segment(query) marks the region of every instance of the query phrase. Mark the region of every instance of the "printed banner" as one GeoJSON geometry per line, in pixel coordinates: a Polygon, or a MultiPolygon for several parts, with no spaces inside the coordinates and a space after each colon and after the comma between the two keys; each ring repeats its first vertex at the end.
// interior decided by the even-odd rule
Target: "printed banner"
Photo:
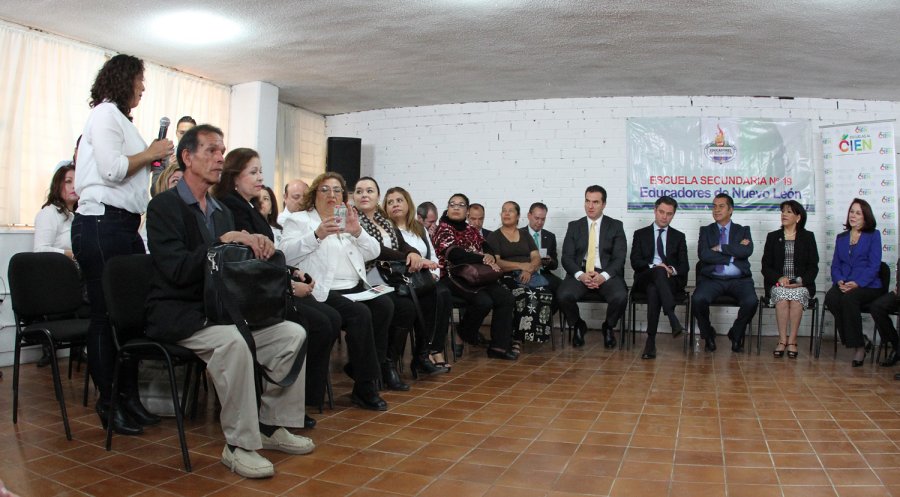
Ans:
{"type": "MultiPolygon", "coordinates": [[[[892,122],[862,123],[821,128],[824,169],[826,250],[823,260],[829,263],[832,259],[836,235],[843,231],[849,207],[854,198],[864,199],[871,205],[882,240],[882,261],[894,268],[898,252],[896,162],[894,126],[892,122]]],[[[826,271],[826,282],[831,285],[830,271],[826,271]]]]}
{"type": "Polygon", "coordinates": [[[673,197],[679,202],[679,209],[708,209],[716,193],[725,192],[732,196],[737,210],[777,210],[781,202],[791,199],[798,200],[810,213],[815,210],[814,192],[815,184],[811,157],[812,141],[811,126],[808,120],[780,120],[725,118],[633,118],[628,120],[626,132],[629,192],[628,210],[650,209],[658,197],[665,195],[673,197]]]}

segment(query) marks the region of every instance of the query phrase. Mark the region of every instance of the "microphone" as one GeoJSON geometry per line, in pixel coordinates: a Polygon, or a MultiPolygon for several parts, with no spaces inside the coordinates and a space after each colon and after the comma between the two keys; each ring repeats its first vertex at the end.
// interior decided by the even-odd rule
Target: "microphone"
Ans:
{"type": "MultiPolygon", "coordinates": [[[[162,117],[160,120],[160,126],[157,140],[160,140],[166,137],[168,127],[170,124],[170,119],[167,117],[162,117]]],[[[157,172],[161,171],[162,167],[162,160],[157,160],[153,162],[151,167],[152,171],[157,172]]]]}

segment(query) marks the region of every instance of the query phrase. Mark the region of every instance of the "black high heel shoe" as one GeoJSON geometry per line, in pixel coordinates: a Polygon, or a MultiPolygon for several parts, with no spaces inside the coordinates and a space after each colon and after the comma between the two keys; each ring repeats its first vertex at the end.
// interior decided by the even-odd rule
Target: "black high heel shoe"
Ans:
{"type": "Polygon", "coordinates": [[[897,364],[900,360],[900,356],[898,356],[898,344],[890,344],[890,350],[886,354],[884,360],[880,364],[880,366],[885,367],[891,367],[897,364]]]}
{"type": "Polygon", "coordinates": [[[418,379],[418,374],[420,372],[426,375],[431,375],[445,373],[449,371],[445,368],[439,367],[431,361],[427,353],[422,353],[413,358],[410,364],[410,370],[414,379],[418,379]]]}
{"type": "MultiPolygon", "coordinates": [[[[131,436],[143,434],[143,429],[140,424],[131,419],[126,413],[120,405],[112,419],[114,432],[122,435],[131,436]]],[[[105,431],[108,427],[109,417],[109,408],[98,400],[95,409],[101,421],[102,425],[105,431]]]]}
{"type": "Polygon", "coordinates": [[[874,348],[874,346],[870,340],[865,336],[865,344],[863,348],[864,352],[863,357],[859,360],[853,359],[851,362],[852,367],[860,367],[864,365],[866,357],[874,348]]]}
{"type": "Polygon", "coordinates": [[[513,361],[517,359],[517,356],[513,352],[509,351],[499,351],[492,348],[488,348],[486,352],[488,357],[490,358],[507,360],[511,360],[513,361]]]}

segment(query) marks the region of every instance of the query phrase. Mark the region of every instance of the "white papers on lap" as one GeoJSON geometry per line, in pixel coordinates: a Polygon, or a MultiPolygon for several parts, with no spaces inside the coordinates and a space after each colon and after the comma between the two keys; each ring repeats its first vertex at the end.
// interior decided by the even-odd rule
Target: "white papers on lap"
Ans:
{"type": "Polygon", "coordinates": [[[378,285],[362,292],[347,294],[342,295],[351,301],[358,302],[365,301],[373,299],[382,295],[385,295],[394,291],[394,288],[386,285],[378,285]]]}

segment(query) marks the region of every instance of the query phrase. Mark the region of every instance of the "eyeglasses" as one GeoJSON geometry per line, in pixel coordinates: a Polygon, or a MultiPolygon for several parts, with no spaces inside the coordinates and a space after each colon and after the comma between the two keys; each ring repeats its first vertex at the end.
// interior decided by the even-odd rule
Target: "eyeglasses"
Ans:
{"type": "Polygon", "coordinates": [[[325,195],[333,194],[336,195],[342,195],[344,190],[339,187],[334,187],[322,186],[317,190],[321,193],[325,195]]]}
{"type": "Polygon", "coordinates": [[[448,208],[466,208],[467,206],[467,204],[463,203],[458,203],[450,202],[452,203],[448,203],[448,208]]]}

